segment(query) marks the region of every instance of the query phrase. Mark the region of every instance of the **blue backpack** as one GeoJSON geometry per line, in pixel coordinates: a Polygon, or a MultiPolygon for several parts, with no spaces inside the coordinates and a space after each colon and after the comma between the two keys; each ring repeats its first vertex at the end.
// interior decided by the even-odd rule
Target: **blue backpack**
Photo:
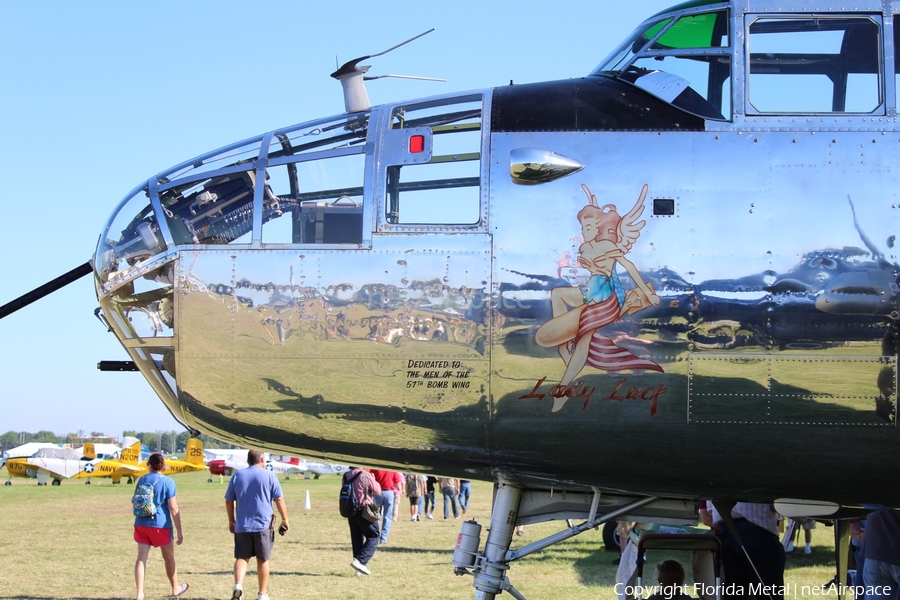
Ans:
{"type": "Polygon", "coordinates": [[[132,499],[133,509],[133,513],[135,517],[154,517],[157,512],[157,507],[155,502],[154,493],[155,486],[161,478],[161,476],[152,484],[148,483],[144,480],[137,485],[132,499]]]}
{"type": "Polygon", "coordinates": [[[356,514],[358,510],[357,500],[353,490],[353,482],[361,475],[362,471],[358,470],[353,476],[348,478],[349,472],[343,476],[339,499],[339,510],[342,517],[349,518],[356,514]]]}

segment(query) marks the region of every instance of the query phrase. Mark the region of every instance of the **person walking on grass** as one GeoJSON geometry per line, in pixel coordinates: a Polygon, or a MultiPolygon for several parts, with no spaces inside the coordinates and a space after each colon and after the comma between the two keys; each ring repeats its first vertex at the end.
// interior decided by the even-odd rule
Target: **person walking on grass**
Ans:
{"type": "Polygon", "coordinates": [[[366,566],[375,554],[380,537],[379,521],[372,515],[371,520],[363,515],[365,511],[371,515],[372,511],[365,508],[376,504],[375,497],[382,493],[381,487],[371,473],[352,465],[342,478],[342,485],[346,483],[350,485],[357,509],[347,520],[349,527],[353,557],[351,564],[357,575],[371,575],[370,569],[366,566]]]}
{"type": "Polygon", "coordinates": [[[136,516],[134,522],[134,539],[138,545],[138,552],[134,570],[137,591],[136,600],[144,600],[144,582],[147,561],[151,547],[159,547],[165,564],[166,573],[171,585],[172,596],[180,596],[188,590],[189,584],[178,582],[172,532],[173,524],[177,535],[175,545],[183,544],[183,535],[179,509],[176,498],[176,485],[171,478],[162,474],[166,462],[161,454],[154,452],[147,461],[151,472],[138,479],[137,488],[144,484],[153,486],[153,503],[156,507],[155,516],[136,516]]]}
{"type": "Polygon", "coordinates": [[[269,562],[274,541],[274,520],[273,501],[281,517],[279,534],[284,535],[289,529],[287,511],[280,484],[275,474],[265,468],[265,456],[261,451],[250,449],[247,456],[248,467],[236,472],[230,479],[225,497],[230,532],[234,533],[234,586],[231,600],[240,600],[243,595],[243,582],[250,558],[256,556],[258,585],[257,600],[269,600],[267,589],[269,574],[269,562]]]}
{"type": "Polygon", "coordinates": [[[441,488],[444,500],[444,519],[449,519],[449,508],[452,504],[452,511],[455,519],[459,519],[459,508],[457,498],[459,487],[458,479],[452,478],[445,478],[443,477],[439,479],[439,484],[441,488]]]}

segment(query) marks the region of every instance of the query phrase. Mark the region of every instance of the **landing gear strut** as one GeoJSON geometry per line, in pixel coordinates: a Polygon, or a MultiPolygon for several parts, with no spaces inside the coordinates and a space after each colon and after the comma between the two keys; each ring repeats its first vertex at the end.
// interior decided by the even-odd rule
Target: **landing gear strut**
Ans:
{"type": "Polygon", "coordinates": [[[500,484],[495,495],[488,538],[483,553],[472,553],[468,548],[474,543],[476,550],[480,539],[480,526],[474,520],[463,523],[461,531],[453,557],[454,571],[457,575],[472,574],[475,578],[473,585],[478,591],[476,598],[480,600],[492,600],[496,594],[507,591],[518,600],[526,600],[511,584],[506,576],[506,570],[510,567],[507,555],[514,531],[522,492],[521,488],[500,484]],[[464,548],[460,548],[464,541],[468,542],[464,548]],[[473,567],[473,572],[468,572],[467,567],[473,567]]]}
{"type": "Polygon", "coordinates": [[[518,600],[526,599],[510,582],[506,574],[511,562],[579,534],[625,514],[630,514],[652,503],[662,503],[654,512],[668,513],[684,511],[680,501],[665,501],[653,496],[627,499],[607,496],[613,505],[607,504],[603,509],[612,508],[598,517],[601,495],[597,490],[593,494],[557,492],[554,499],[552,491],[548,493],[537,490],[524,491],[522,487],[501,483],[496,487],[489,531],[483,552],[479,552],[481,526],[474,520],[463,522],[452,561],[456,575],[474,575],[473,586],[477,589],[476,600],[493,600],[496,595],[505,591],[518,600]],[[576,515],[588,517],[586,521],[516,550],[509,549],[516,525],[559,518],[566,519],[576,515]],[[521,518],[520,513],[523,500],[523,493],[529,494],[529,515],[521,518]]]}

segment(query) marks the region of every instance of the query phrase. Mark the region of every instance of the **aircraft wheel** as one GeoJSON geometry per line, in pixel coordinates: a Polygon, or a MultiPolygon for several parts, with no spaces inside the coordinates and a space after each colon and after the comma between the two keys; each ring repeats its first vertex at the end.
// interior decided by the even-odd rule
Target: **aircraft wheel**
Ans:
{"type": "Polygon", "coordinates": [[[52,485],[54,486],[58,486],[62,483],[60,482],[62,481],[54,479],[52,482],[52,485]]]}
{"type": "Polygon", "coordinates": [[[603,543],[606,550],[611,551],[620,552],[619,536],[616,530],[617,525],[617,521],[607,521],[604,525],[602,532],[603,543]]]}
{"type": "Polygon", "coordinates": [[[85,485],[91,485],[91,482],[89,478],[85,483],[85,485]]]}
{"type": "Polygon", "coordinates": [[[12,482],[8,480],[9,481],[6,481],[4,485],[7,486],[11,486],[12,484],[12,482]]]}
{"type": "Polygon", "coordinates": [[[210,477],[207,482],[210,483],[214,482],[212,481],[214,480],[210,477]]]}

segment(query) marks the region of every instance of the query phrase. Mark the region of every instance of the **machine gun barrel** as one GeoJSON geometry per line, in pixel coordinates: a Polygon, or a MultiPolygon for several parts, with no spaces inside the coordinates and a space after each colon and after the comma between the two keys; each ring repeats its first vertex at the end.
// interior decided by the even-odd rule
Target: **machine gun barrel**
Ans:
{"type": "Polygon", "coordinates": [[[0,307],[0,319],[52,293],[92,272],[93,268],[90,261],[87,262],[44,284],[0,307]]]}

